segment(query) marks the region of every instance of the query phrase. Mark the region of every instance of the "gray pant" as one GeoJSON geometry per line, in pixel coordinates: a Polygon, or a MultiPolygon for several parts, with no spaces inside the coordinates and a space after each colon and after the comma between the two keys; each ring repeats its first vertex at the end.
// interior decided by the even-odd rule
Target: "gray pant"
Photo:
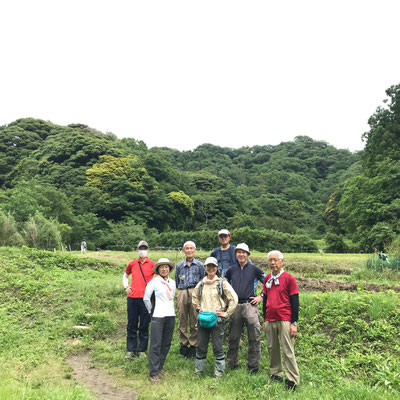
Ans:
{"type": "Polygon", "coordinates": [[[219,375],[225,372],[225,355],[223,347],[225,326],[226,320],[227,319],[219,317],[216,325],[211,328],[204,328],[198,325],[197,342],[195,366],[195,372],[203,372],[206,367],[206,359],[208,348],[209,339],[211,335],[212,345],[215,359],[214,370],[214,375],[219,375]]]}
{"type": "Polygon", "coordinates": [[[257,369],[259,365],[261,350],[261,343],[260,339],[261,333],[260,327],[258,306],[251,305],[250,303],[245,303],[243,304],[239,304],[230,318],[229,341],[227,359],[230,368],[234,368],[238,366],[238,357],[240,341],[244,324],[247,328],[248,338],[248,369],[257,369]]]}
{"type": "Polygon", "coordinates": [[[150,376],[155,376],[162,370],[168,353],[170,348],[175,324],[175,316],[168,316],[170,317],[157,318],[153,317],[151,321],[151,330],[149,354],[149,368],[150,376]]]}

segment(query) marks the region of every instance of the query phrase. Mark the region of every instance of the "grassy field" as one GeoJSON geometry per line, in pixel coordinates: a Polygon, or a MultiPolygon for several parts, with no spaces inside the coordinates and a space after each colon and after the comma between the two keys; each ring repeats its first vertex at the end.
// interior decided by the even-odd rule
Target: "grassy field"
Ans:
{"type": "MultiPolygon", "coordinates": [[[[93,399],[92,395],[82,384],[74,381],[67,361],[68,355],[82,351],[91,351],[95,365],[103,367],[119,385],[134,388],[139,392],[139,399],[276,399],[280,398],[323,399],[398,399],[400,395],[400,313],[400,295],[392,291],[378,292],[309,292],[300,294],[301,306],[296,350],[302,381],[297,393],[287,393],[281,384],[273,383],[268,378],[268,356],[263,338],[260,371],[255,377],[246,373],[247,346],[241,347],[240,358],[241,370],[227,372],[224,378],[217,381],[212,378],[213,356],[209,350],[207,376],[199,379],[193,379],[194,363],[179,356],[179,345],[176,334],[164,369],[169,373],[162,384],[151,386],[148,381],[148,364],[146,359],[124,360],[125,347],[126,299],[122,287],[122,274],[126,263],[137,254],[106,251],[72,255],[24,249],[0,248],[0,289],[2,294],[0,302],[0,400],[39,399],[93,399]],[[76,325],[88,326],[86,330],[76,329],[76,325]]],[[[287,254],[288,270],[306,277],[316,273],[323,277],[338,276],[343,279],[353,280],[358,276],[368,282],[378,283],[384,281],[399,285],[399,275],[388,271],[383,278],[365,269],[366,255],[287,254]]],[[[169,257],[174,263],[183,256],[176,252],[151,252],[150,258],[169,257]]],[[[266,254],[254,253],[250,257],[261,264],[266,254]]],[[[208,253],[198,253],[198,259],[205,259],[208,253]]]]}

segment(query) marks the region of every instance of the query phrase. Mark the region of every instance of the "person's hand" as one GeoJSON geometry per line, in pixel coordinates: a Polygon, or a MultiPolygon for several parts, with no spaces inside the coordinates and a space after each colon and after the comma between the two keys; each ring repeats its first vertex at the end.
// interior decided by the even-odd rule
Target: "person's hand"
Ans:
{"type": "Polygon", "coordinates": [[[267,325],[267,321],[264,321],[262,327],[263,331],[265,331],[267,325]]]}
{"type": "Polygon", "coordinates": [[[262,297],[263,296],[259,295],[255,297],[249,297],[250,301],[251,299],[251,304],[256,305],[257,305],[262,301],[262,297]]]}
{"type": "Polygon", "coordinates": [[[219,317],[226,317],[226,312],[225,312],[221,310],[220,311],[216,311],[216,315],[219,317]]]}
{"type": "Polygon", "coordinates": [[[130,294],[132,290],[131,291],[131,287],[127,287],[125,290],[128,295],[130,294]]]}
{"type": "Polygon", "coordinates": [[[297,332],[297,326],[293,324],[291,324],[290,327],[290,335],[292,338],[296,336],[297,332]]]}

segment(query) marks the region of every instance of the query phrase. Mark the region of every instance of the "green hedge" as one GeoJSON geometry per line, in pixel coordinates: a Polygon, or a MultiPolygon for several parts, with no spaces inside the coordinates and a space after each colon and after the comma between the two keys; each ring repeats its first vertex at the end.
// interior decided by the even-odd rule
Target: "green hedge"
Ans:
{"type": "MultiPolygon", "coordinates": [[[[284,233],[275,230],[253,229],[245,227],[231,231],[232,237],[231,243],[235,245],[239,243],[244,242],[248,244],[251,250],[257,250],[262,252],[266,252],[275,249],[281,250],[283,252],[317,252],[318,250],[316,245],[308,236],[284,233]]],[[[205,231],[200,231],[186,232],[182,231],[154,233],[148,238],[149,245],[153,248],[157,247],[166,248],[181,248],[186,240],[190,240],[194,241],[198,249],[209,250],[218,247],[217,230],[209,230],[205,231]]]]}

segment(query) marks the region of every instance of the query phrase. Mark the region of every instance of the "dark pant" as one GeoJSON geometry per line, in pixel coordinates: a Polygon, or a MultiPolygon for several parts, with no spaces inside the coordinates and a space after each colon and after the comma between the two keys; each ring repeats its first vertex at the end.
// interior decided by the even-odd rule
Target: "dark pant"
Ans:
{"type": "Polygon", "coordinates": [[[196,355],[195,372],[204,372],[206,365],[206,361],[209,339],[211,338],[214,355],[215,357],[214,374],[223,373],[225,369],[225,355],[223,347],[225,326],[226,322],[226,318],[218,318],[217,324],[211,328],[204,328],[199,325],[198,327],[196,355]]]}
{"type": "Polygon", "coordinates": [[[142,298],[133,298],[127,297],[127,314],[128,318],[127,331],[127,352],[145,352],[148,346],[149,332],[150,314],[146,308],[142,298]],[[139,341],[138,338],[138,329],[139,331],[139,341]]]}
{"type": "Polygon", "coordinates": [[[157,318],[153,317],[151,320],[151,331],[149,355],[149,368],[150,376],[155,376],[162,370],[171,345],[175,323],[175,316],[168,316],[170,317],[157,318]]]}

